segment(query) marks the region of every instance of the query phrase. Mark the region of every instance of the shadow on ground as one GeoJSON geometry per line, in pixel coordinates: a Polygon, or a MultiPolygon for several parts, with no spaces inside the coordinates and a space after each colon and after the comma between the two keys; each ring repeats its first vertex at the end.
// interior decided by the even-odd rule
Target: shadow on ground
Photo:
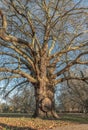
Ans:
{"type": "Polygon", "coordinates": [[[69,121],[75,123],[84,124],[88,124],[88,116],[82,116],[70,115],[71,116],[67,115],[65,116],[61,116],[63,117],[59,120],[65,121],[69,121]]]}
{"type": "Polygon", "coordinates": [[[38,130],[30,127],[22,127],[7,125],[9,124],[0,123],[0,130],[3,130],[4,127],[6,130],[38,130]],[[2,128],[1,129],[1,127],[2,127],[2,128]]]}
{"type": "Polygon", "coordinates": [[[54,120],[67,121],[74,123],[83,124],[88,124],[88,115],[82,114],[59,114],[59,118],[58,119],[52,118],[41,118],[44,120],[54,120]]]}

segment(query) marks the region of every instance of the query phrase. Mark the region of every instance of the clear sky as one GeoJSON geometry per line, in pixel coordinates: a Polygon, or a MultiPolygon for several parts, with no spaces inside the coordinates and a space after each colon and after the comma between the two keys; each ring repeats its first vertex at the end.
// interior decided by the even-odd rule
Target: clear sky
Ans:
{"type": "MultiPolygon", "coordinates": [[[[88,0],[82,0],[82,5],[88,6],[88,0]]],[[[74,0],[75,2],[79,2],[81,0],[74,0]]]]}

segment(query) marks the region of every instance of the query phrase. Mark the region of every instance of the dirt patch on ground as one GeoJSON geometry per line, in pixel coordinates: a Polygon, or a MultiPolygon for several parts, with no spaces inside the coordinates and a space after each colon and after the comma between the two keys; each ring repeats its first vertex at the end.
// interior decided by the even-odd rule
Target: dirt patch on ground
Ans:
{"type": "Polygon", "coordinates": [[[72,124],[64,126],[63,126],[52,129],[53,130],[88,130],[88,124],[73,124],[71,125],[72,124]]]}

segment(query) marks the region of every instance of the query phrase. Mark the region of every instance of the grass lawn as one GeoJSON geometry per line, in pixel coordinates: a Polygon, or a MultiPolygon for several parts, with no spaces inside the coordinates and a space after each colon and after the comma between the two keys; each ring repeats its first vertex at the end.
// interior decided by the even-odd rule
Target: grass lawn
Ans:
{"type": "Polygon", "coordinates": [[[88,124],[88,116],[80,115],[81,114],[75,115],[77,114],[60,114],[60,119],[56,120],[45,119],[35,118],[37,119],[26,117],[0,117],[0,130],[48,130],[53,128],[58,127],[69,125],[76,123],[78,124],[79,123],[84,123],[88,124]]]}
{"type": "Polygon", "coordinates": [[[88,114],[77,114],[73,113],[75,114],[62,114],[61,117],[62,117],[61,120],[66,121],[68,121],[76,123],[88,124],[88,114]]]}

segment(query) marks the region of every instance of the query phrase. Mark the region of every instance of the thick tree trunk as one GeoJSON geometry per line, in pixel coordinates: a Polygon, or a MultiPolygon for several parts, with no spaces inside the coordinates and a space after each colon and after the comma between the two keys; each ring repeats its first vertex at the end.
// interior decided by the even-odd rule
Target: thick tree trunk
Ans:
{"type": "MultiPolygon", "coordinates": [[[[48,88],[44,86],[40,87],[38,89],[38,86],[36,90],[35,88],[35,92],[36,106],[35,112],[33,116],[33,117],[37,117],[48,118],[46,117],[54,118],[58,118],[60,117],[56,114],[54,106],[54,91],[52,91],[48,88]]],[[[44,85],[46,83],[43,81],[40,82],[44,85]]]]}
{"type": "Polygon", "coordinates": [[[36,109],[34,115],[34,117],[50,117],[52,116],[57,118],[58,117],[54,111],[54,91],[51,87],[50,85],[49,87],[49,82],[47,78],[47,64],[48,66],[47,54],[45,53],[43,53],[41,57],[40,64],[39,68],[40,72],[38,70],[38,79],[39,83],[38,84],[35,88],[35,93],[36,105],[36,109]]]}

